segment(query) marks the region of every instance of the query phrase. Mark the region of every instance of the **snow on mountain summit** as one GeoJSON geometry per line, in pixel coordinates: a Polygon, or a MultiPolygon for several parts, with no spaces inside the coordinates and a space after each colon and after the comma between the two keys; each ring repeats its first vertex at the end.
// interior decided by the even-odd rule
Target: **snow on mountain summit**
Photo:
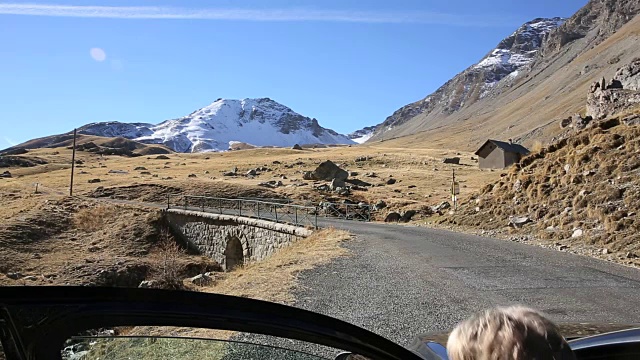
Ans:
{"type": "Polygon", "coordinates": [[[566,19],[558,17],[553,18],[539,18],[526,23],[508,37],[501,41],[496,48],[487,55],[478,63],[470,68],[472,69],[488,71],[494,73],[494,76],[487,76],[487,85],[491,86],[507,76],[516,72],[521,68],[533,62],[542,44],[544,37],[550,32],[564,23],[566,19]]]}
{"type": "MultiPolygon", "coordinates": [[[[347,137],[332,130],[321,127],[316,120],[300,115],[289,108],[268,98],[238,100],[220,99],[184,117],[165,121],[159,124],[146,127],[142,124],[126,124],[118,123],[118,129],[123,130],[119,135],[109,126],[110,136],[122,136],[142,142],[163,144],[179,152],[225,151],[229,149],[229,145],[238,142],[247,143],[258,146],[276,146],[287,147],[296,144],[353,144],[354,142],[347,137]]],[[[97,124],[90,124],[95,128],[97,124]]]]}

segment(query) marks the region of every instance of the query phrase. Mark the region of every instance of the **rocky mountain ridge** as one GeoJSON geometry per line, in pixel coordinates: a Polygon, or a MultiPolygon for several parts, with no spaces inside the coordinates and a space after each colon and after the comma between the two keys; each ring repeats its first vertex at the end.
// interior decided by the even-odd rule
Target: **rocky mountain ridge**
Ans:
{"type": "Polygon", "coordinates": [[[288,147],[298,144],[355,144],[351,139],[332,130],[320,126],[317,120],[299,114],[287,107],[269,98],[239,100],[219,99],[207,106],[197,110],[186,116],[176,119],[164,121],[158,124],[138,123],[105,122],[93,123],[78,128],[79,134],[107,137],[120,137],[147,144],[162,144],[178,152],[226,151],[232,145],[239,142],[257,146],[275,146],[288,147]]]}
{"type": "Polygon", "coordinates": [[[545,19],[539,18],[526,23],[502,41],[480,61],[465,70],[446,83],[435,92],[424,99],[405,106],[395,112],[376,128],[373,138],[378,139],[382,138],[384,133],[403,124],[419,114],[430,112],[440,112],[445,115],[453,113],[466,105],[473,103],[485,97],[500,81],[513,79],[523,70],[536,59],[537,54],[546,36],[553,30],[564,23],[566,19],[559,17],[545,19]]]}

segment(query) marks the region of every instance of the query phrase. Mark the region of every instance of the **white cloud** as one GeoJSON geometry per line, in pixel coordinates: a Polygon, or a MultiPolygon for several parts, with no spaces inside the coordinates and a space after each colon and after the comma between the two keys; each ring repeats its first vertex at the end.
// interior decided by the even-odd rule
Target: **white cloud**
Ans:
{"type": "Polygon", "coordinates": [[[104,50],[100,48],[91,48],[90,51],[90,55],[95,61],[99,62],[103,62],[106,58],[106,54],[104,50]]]}
{"type": "Polygon", "coordinates": [[[15,15],[96,18],[137,19],[190,19],[213,20],[268,21],[311,21],[334,22],[369,23],[415,23],[438,24],[460,26],[505,26],[505,17],[489,17],[485,15],[470,16],[420,11],[406,12],[358,11],[303,9],[262,9],[204,8],[198,9],[152,6],[89,6],[67,5],[4,3],[0,5],[0,14],[15,15]]]}

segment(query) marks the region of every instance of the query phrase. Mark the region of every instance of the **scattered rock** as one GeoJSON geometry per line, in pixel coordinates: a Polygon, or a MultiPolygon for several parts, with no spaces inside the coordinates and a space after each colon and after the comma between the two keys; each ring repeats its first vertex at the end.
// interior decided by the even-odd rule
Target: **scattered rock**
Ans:
{"type": "Polygon", "coordinates": [[[31,276],[27,276],[23,278],[22,279],[22,280],[29,281],[36,281],[38,278],[36,276],[32,275],[31,276]]]}
{"type": "Polygon", "coordinates": [[[292,148],[294,150],[303,150],[303,149],[299,144],[295,144],[292,148]]]}
{"type": "Polygon", "coordinates": [[[257,185],[260,186],[270,188],[276,188],[284,185],[283,184],[281,181],[270,180],[272,181],[262,182],[257,185]]]}
{"type": "Polygon", "coordinates": [[[189,174],[188,177],[191,178],[195,178],[198,176],[195,174],[189,174]]]}
{"type": "Polygon", "coordinates": [[[152,175],[151,172],[147,171],[144,171],[140,172],[140,175],[152,175]]]}
{"type": "Polygon", "coordinates": [[[207,169],[206,171],[205,169],[204,174],[210,174],[210,173],[207,169]]]}
{"type": "Polygon", "coordinates": [[[24,277],[24,275],[18,272],[13,272],[11,273],[7,273],[6,276],[11,279],[16,280],[20,279],[24,277]]]}
{"type": "Polygon", "coordinates": [[[573,118],[570,117],[560,120],[560,128],[563,129],[569,127],[572,123],[572,119],[573,118]]]}
{"type": "Polygon", "coordinates": [[[575,229],[572,234],[572,238],[577,238],[583,236],[583,232],[584,233],[582,229],[575,229]]]}
{"type": "Polygon", "coordinates": [[[392,212],[388,214],[385,219],[384,222],[398,222],[402,217],[399,213],[395,212],[392,212]]]}
{"type": "Polygon", "coordinates": [[[388,185],[392,185],[396,183],[397,181],[396,179],[392,178],[391,178],[387,180],[386,183],[388,185]]]}
{"type": "Polygon", "coordinates": [[[374,178],[378,177],[376,173],[374,172],[369,172],[371,173],[367,173],[364,175],[365,177],[374,178]]]}
{"type": "Polygon", "coordinates": [[[411,189],[418,187],[415,185],[409,185],[408,188],[411,189]]]}
{"type": "Polygon", "coordinates": [[[411,221],[412,217],[416,215],[417,211],[413,210],[409,210],[402,214],[402,216],[400,220],[398,221],[405,223],[407,223],[411,221]]]}
{"type": "Polygon", "coordinates": [[[602,254],[605,255],[609,254],[609,250],[607,248],[603,248],[605,249],[602,249],[602,254]]]}
{"type": "Polygon", "coordinates": [[[92,179],[88,180],[88,183],[97,183],[101,182],[101,179],[97,178],[96,179],[92,179]]]}
{"type": "Polygon", "coordinates": [[[510,216],[509,219],[509,224],[517,228],[521,227],[528,223],[532,222],[532,220],[528,217],[524,216],[520,217],[514,216],[510,216]]]}
{"type": "Polygon", "coordinates": [[[451,208],[451,204],[449,202],[445,201],[436,206],[432,207],[433,213],[438,212],[438,213],[444,210],[451,208]]]}
{"type": "Polygon", "coordinates": [[[349,171],[349,176],[354,177],[358,176],[359,174],[358,172],[352,171],[350,173],[349,171]]]}
{"type": "Polygon", "coordinates": [[[12,174],[8,171],[4,171],[4,172],[0,174],[0,178],[12,178],[12,174]]]}
{"type": "Polygon", "coordinates": [[[128,174],[128,172],[123,170],[109,170],[108,173],[113,174],[128,174]]]}
{"type": "Polygon", "coordinates": [[[386,201],[380,200],[374,205],[374,210],[376,210],[378,211],[383,209],[387,207],[386,201]]]}
{"type": "Polygon", "coordinates": [[[323,185],[316,186],[315,189],[321,191],[329,191],[331,190],[330,186],[326,184],[321,184],[323,185]]]}
{"type": "Polygon", "coordinates": [[[163,160],[169,160],[170,158],[168,156],[164,155],[159,155],[154,159],[163,160]]]}
{"type": "Polygon", "coordinates": [[[137,166],[139,167],[135,167],[134,170],[135,171],[140,171],[147,170],[147,168],[142,166],[137,166]]]}
{"type": "Polygon", "coordinates": [[[238,175],[236,173],[232,171],[227,171],[229,172],[225,172],[224,171],[223,176],[234,176],[238,175]]]}
{"type": "Polygon", "coordinates": [[[442,161],[442,163],[447,164],[454,164],[459,165],[461,159],[458,157],[453,157],[451,158],[444,158],[442,161]]]}
{"type": "Polygon", "coordinates": [[[139,285],[138,288],[156,288],[158,284],[157,285],[157,281],[153,280],[144,280],[146,281],[142,281],[139,285]]]}
{"type": "Polygon", "coordinates": [[[210,275],[204,274],[200,274],[188,279],[188,281],[194,285],[199,286],[206,286],[211,285],[214,281],[214,280],[210,275]]]}
{"type": "Polygon", "coordinates": [[[252,170],[247,171],[245,175],[248,176],[256,176],[257,174],[256,170],[254,169],[250,169],[252,170]]]}
{"type": "Polygon", "coordinates": [[[360,156],[355,159],[355,162],[364,162],[369,160],[369,157],[367,156],[360,156]]]}
{"type": "Polygon", "coordinates": [[[276,160],[271,163],[274,165],[280,165],[281,163],[282,162],[276,160]]]}

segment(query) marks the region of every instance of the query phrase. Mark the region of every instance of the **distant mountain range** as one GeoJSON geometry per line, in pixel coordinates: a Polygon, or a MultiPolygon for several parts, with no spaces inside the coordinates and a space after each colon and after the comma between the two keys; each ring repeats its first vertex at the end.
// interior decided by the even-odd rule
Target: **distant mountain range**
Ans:
{"type": "Polygon", "coordinates": [[[239,100],[219,99],[211,104],[188,115],[177,119],[164,121],[158,124],[109,122],[92,123],[78,128],[79,134],[107,137],[121,137],[148,144],[162,144],[178,152],[199,152],[228,150],[231,145],[239,142],[259,146],[271,146],[288,147],[298,144],[356,144],[349,137],[320,126],[317,120],[300,115],[289,108],[268,98],[239,100]]]}

